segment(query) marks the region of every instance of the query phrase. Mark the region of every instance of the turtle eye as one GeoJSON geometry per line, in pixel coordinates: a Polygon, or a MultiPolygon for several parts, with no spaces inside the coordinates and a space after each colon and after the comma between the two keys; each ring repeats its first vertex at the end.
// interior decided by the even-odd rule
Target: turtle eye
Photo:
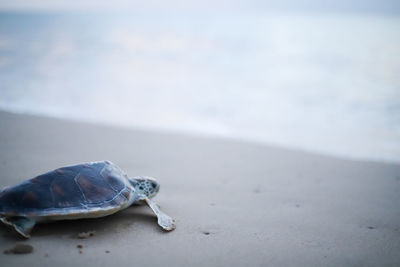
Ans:
{"type": "Polygon", "coordinates": [[[151,187],[156,188],[156,184],[154,182],[150,184],[153,186],[151,187]]]}

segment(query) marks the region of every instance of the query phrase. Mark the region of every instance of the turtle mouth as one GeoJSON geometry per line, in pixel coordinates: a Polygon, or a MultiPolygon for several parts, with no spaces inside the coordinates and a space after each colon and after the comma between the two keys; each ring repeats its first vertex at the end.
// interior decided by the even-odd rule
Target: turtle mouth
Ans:
{"type": "Polygon", "coordinates": [[[154,193],[157,193],[159,191],[160,187],[160,185],[159,184],[155,182],[151,182],[151,185],[154,191],[154,193]]]}
{"type": "Polygon", "coordinates": [[[159,184],[154,184],[154,187],[153,184],[151,184],[151,189],[149,191],[150,194],[149,195],[150,198],[152,198],[158,193],[160,188],[159,184]]]}

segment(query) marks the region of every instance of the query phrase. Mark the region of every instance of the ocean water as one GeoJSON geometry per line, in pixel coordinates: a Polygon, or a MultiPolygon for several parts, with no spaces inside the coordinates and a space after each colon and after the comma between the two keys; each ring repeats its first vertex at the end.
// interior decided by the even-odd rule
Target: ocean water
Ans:
{"type": "Polygon", "coordinates": [[[42,13],[4,13],[0,14],[0,109],[21,113],[38,114],[128,127],[226,137],[307,150],[349,158],[400,162],[400,18],[395,16],[318,14],[295,14],[290,15],[261,13],[243,14],[163,14],[129,15],[42,13]]]}

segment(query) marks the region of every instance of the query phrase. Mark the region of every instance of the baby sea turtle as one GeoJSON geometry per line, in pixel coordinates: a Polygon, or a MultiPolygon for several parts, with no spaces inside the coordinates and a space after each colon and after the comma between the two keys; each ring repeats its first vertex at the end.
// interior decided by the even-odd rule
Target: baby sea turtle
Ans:
{"type": "Polygon", "coordinates": [[[81,164],[59,168],[23,182],[15,186],[4,188],[0,193],[0,220],[4,223],[11,226],[24,237],[29,238],[31,231],[36,223],[64,220],[101,217],[113,214],[128,207],[134,203],[145,202],[158,217],[158,224],[164,229],[168,231],[175,229],[175,223],[173,219],[161,211],[156,203],[151,200],[158,192],[160,187],[155,179],[147,177],[140,177],[130,178],[116,165],[108,161],[81,164]]]}

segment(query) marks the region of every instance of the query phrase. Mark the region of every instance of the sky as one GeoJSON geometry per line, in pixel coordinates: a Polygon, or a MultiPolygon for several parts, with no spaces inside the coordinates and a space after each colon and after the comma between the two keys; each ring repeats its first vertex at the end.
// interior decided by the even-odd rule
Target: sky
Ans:
{"type": "Polygon", "coordinates": [[[165,1],[159,0],[138,1],[118,0],[113,1],[105,0],[92,0],[80,1],[60,0],[56,1],[42,0],[33,0],[29,1],[19,0],[0,0],[0,10],[32,10],[41,11],[45,10],[49,11],[84,10],[134,10],[138,11],[143,10],[158,10],[163,11],[167,10],[192,12],[196,11],[203,12],[232,12],[253,11],[262,12],[266,11],[281,12],[325,12],[346,13],[350,12],[363,13],[381,13],[400,14],[400,1],[396,0],[327,0],[323,1],[317,0],[235,0],[231,1],[225,0],[211,1],[213,0],[196,1],[190,0],[186,1],[174,0],[165,1]]]}

